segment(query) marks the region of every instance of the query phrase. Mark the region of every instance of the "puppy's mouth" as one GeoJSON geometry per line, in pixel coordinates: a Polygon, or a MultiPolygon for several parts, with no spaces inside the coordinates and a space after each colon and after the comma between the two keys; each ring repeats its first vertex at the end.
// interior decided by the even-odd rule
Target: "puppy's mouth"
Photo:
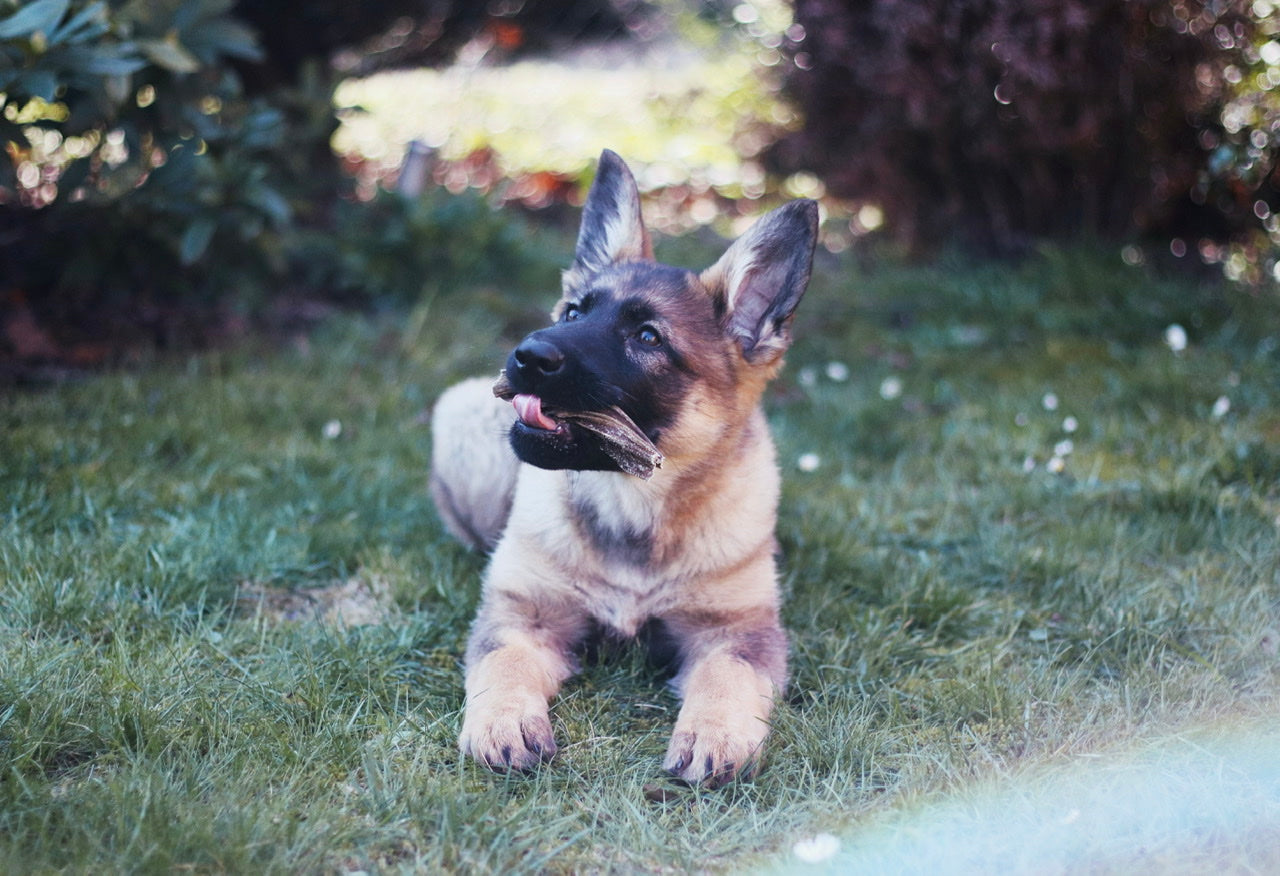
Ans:
{"type": "Polygon", "coordinates": [[[519,421],[529,428],[551,432],[564,431],[566,427],[564,422],[551,417],[543,408],[541,398],[531,394],[516,394],[510,399],[515,409],[519,421]]]}
{"type": "Polygon", "coordinates": [[[494,395],[512,403],[518,419],[517,426],[536,436],[551,440],[554,445],[573,445],[585,431],[621,471],[648,480],[665,459],[653,442],[622,409],[615,406],[602,411],[572,411],[548,410],[539,396],[529,393],[516,393],[503,372],[493,387],[494,395]]]}

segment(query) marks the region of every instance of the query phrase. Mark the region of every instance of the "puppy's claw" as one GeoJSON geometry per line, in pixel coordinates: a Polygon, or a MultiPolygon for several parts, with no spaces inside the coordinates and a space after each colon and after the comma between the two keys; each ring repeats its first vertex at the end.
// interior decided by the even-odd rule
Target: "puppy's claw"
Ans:
{"type": "Polygon", "coordinates": [[[685,769],[691,760],[694,739],[691,733],[676,733],[671,739],[664,762],[663,768],[670,776],[688,780],[684,775],[685,769]]]}
{"type": "Polygon", "coordinates": [[[523,772],[531,770],[540,763],[551,760],[557,751],[549,719],[546,715],[529,715],[519,716],[507,714],[494,717],[486,721],[478,717],[470,718],[465,722],[459,742],[461,752],[497,772],[523,772]]]}
{"type": "Polygon", "coordinates": [[[673,735],[664,764],[664,769],[671,775],[690,784],[712,789],[719,788],[735,780],[746,780],[754,777],[758,771],[761,753],[760,743],[755,740],[736,738],[726,733],[706,732],[700,733],[680,732],[673,735]]]}
{"type": "Polygon", "coordinates": [[[549,719],[541,716],[527,717],[521,721],[521,735],[526,749],[533,753],[543,762],[549,761],[557,754],[557,748],[552,731],[549,719]]]}

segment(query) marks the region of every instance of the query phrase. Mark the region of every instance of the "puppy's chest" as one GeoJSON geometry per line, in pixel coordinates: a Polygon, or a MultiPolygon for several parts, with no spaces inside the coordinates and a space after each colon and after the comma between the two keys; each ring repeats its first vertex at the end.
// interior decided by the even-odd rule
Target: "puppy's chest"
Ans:
{"type": "Polygon", "coordinates": [[[584,553],[589,556],[591,573],[582,583],[579,592],[593,616],[624,635],[631,636],[648,619],[663,613],[679,602],[683,577],[667,555],[669,533],[663,529],[666,523],[653,507],[643,503],[612,497],[615,501],[580,498],[573,503],[573,519],[584,553]]]}

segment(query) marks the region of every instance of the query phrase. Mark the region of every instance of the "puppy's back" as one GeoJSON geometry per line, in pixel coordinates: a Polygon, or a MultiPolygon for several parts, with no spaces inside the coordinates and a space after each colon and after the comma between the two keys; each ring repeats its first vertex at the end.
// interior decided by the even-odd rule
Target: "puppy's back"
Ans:
{"type": "Polygon", "coordinates": [[[449,532],[467,545],[479,550],[491,549],[500,537],[508,518],[520,463],[509,446],[507,436],[516,416],[511,405],[494,397],[491,378],[471,378],[451,387],[440,396],[432,412],[432,457],[430,492],[437,509],[449,532]]]}

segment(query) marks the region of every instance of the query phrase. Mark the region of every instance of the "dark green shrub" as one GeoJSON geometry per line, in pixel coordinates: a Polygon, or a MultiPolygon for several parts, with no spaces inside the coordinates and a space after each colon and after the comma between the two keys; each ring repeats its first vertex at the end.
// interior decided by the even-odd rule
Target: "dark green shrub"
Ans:
{"type": "Polygon", "coordinates": [[[265,89],[260,75],[251,94],[242,79],[263,57],[258,37],[235,16],[232,0],[133,0],[120,4],[74,0],[0,1],[0,141],[9,157],[0,166],[0,303],[17,300],[43,326],[55,327],[61,344],[115,335],[115,345],[151,344],[174,335],[191,341],[222,329],[221,311],[257,307],[284,290],[365,303],[380,299],[403,301],[461,285],[488,284],[500,289],[554,288],[558,249],[539,245],[527,230],[475,198],[432,195],[418,200],[386,195],[369,204],[356,203],[328,143],[335,126],[331,76],[321,63],[304,63],[289,49],[287,86],[265,89]]]}
{"type": "MultiPolygon", "coordinates": [[[[118,6],[78,0],[37,0],[0,19],[0,140],[6,141],[9,161],[0,167],[0,270],[40,310],[66,315],[121,297],[162,305],[184,300],[209,300],[231,287],[242,293],[267,282],[284,267],[281,238],[296,217],[296,201],[316,172],[307,165],[307,144],[324,138],[333,124],[330,111],[321,116],[308,106],[330,99],[326,88],[305,99],[246,99],[232,63],[261,57],[254,34],[227,13],[227,0],[137,0],[118,6]]],[[[15,5],[0,1],[0,13],[15,5]]]]}
{"type": "Polygon", "coordinates": [[[285,0],[240,0],[234,13],[257,28],[267,57],[244,71],[251,91],[296,83],[299,71],[316,58],[338,57],[342,68],[355,76],[393,67],[448,65],[464,45],[477,40],[490,56],[507,59],[526,54],[549,52],[580,39],[610,39],[645,30],[655,13],[654,4],[641,0],[520,0],[516,2],[477,2],[470,0],[365,0],[356,4],[342,0],[316,0],[302,4],[285,0]]]}
{"type": "Polygon", "coordinates": [[[1193,253],[1200,237],[1222,238],[1258,224],[1280,205],[1274,179],[1276,102],[1266,94],[1280,82],[1267,79],[1280,63],[1272,4],[1233,0],[875,0],[856,4],[835,0],[793,0],[798,28],[784,47],[792,62],[785,87],[805,116],[805,125],[773,150],[775,163],[817,171],[835,195],[880,203],[890,226],[908,242],[931,244],[961,236],[986,247],[1016,251],[1038,237],[1086,234],[1108,237],[1143,234],[1186,237],[1180,249],[1193,253]],[[1223,115],[1242,89],[1255,91],[1259,104],[1235,122],[1223,115]]]}
{"type": "Polygon", "coordinates": [[[476,194],[451,195],[437,188],[416,199],[384,191],[371,203],[341,201],[335,207],[332,227],[300,234],[292,255],[297,279],[306,286],[362,300],[400,303],[460,288],[494,287],[506,292],[542,294],[542,302],[548,305],[558,290],[558,271],[569,263],[571,254],[568,237],[561,241],[534,230],[508,213],[497,211],[476,194]]]}

